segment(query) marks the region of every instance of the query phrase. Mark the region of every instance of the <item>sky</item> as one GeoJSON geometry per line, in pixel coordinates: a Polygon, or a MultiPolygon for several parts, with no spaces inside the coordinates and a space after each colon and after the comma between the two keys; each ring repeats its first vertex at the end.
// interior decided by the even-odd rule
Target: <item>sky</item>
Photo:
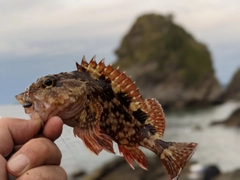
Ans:
{"type": "Polygon", "coordinates": [[[8,0],[0,0],[0,7],[0,104],[9,104],[16,103],[14,96],[22,91],[39,77],[49,74],[75,70],[75,61],[80,62],[84,54],[88,60],[97,54],[97,60],[105,59],[106,64],[114,62],[117,58],[113,52],[120,46],[121,40],[128,31],[139,16],[148,13],[155,13],[164,15],[173,14],[175,23],[183,27],[199,41],[206,44],[211,53],[216,76],[222,85],[227,85],[235,71],[240,67],[240,18],[239,14],[240,8],[240,0],[234,0],[223,1],[215,0],[179,0],[131,0],[127,1],[117,0],[43,0],[39,1],[25,0],[18,1],[8,0]]]}

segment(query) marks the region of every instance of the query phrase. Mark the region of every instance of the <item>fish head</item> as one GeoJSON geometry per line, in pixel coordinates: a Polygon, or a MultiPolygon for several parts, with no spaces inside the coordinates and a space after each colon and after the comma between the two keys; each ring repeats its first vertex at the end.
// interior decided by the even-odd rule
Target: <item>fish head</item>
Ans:
{"type": "Polygon", "coordinates": [[[40,118],[44,123],[51,117],[56,115],[63,119],[63,120],[68,121],[76,117],[82,109],[87,99],[87,94],[86,83],[80,79],[76,79],[74,72],[69,73],[64,73],[49,75],[42,77],[38,79],[33,83],[23,92],[15,96],[16,98],[24,108],[26,114],[29,114],[32,119],[36,118],[40,118]]]}

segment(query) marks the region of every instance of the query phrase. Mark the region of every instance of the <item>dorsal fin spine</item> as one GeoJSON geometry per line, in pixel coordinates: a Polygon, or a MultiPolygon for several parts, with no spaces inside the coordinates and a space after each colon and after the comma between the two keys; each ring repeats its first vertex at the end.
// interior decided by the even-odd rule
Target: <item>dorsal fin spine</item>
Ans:
{"type": "Polygon", "coordinates": [[[96,68],[97,64],[95,59],[95,55],[91,60],[88,66],[89,71],[91,68],[94,69],[96,68]]]}
{"type": "Polygon", "coordinates": [[[113,82],[117,76],[118,77],[120,73],[118,69],[114,69],[109,75],[110,78],[113,82]]]}
{"type": "Polygon", "coordinates": [[[107,76],[111,73],[113,69],[111,65],[108,65],[105,69],[104,67],[103,74],[103,75],[107,76]]]}
{"type": "Polygon", "coordinates": [[[124,73],[120,73],[119,76],[118,76],[114,79],[115,83],[120,84],[123,80],[127,78],[125,74],[124,73]]]}
{"type": "Polygon", "coordinates": [[[101,63],[106,64],[104,63],[105,59],[104,57],[100,62],[101,63]]]}
{"type": "Polygon", "coordinates": [[[132,83],[128,85],[127,84],[126,89],[130,92],[135,89],[136,89],[136,87],[134,83],[132,83]]]}
{"type": "Polygon", "coordinates": [[[91,62],[92,61],[96,61],[96,55],[94,55],[90,61],[91,62]]]}
{"type": "Polygon", "coordinates": [[[97,63],[96,69],[98,73],[102,73],[102,72],[106,66],[105,65],[103,60],[102,59],[99,63],[98,65],[97,63]]]}
{"type": "Polygon", "coordinates": [[[82,58],[82,61],[87,62],[85,56],[85,54],[82,58]]]}
{"type": "Polygon", "coordinates": [[[82,59],[81,66],[85,68],[86,70],[88,66],[87,60],[86,62],[85,55],[82,59]]]}

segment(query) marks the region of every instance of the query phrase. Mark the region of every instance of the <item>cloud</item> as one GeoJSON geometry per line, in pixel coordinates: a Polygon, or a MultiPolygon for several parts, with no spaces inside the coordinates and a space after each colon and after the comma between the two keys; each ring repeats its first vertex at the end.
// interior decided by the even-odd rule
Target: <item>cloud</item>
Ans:
{"type": "MultiPolygon", "coordinates": [[[[56,1],[50,1],[48,0],[36,1],[23,0],[14,2],[10,1],[4,1],[0,3],[0,24],[1,22],[0,37],[1,41],[0,48],[0,53],[12,52],[21,55],[25,54],[28,55],[43,53],[48,53],[49,45],[60,46],[55,48],[53,46],[51,51],[64,49],[67,46],[76,51],[83,46],[76,44],[74,40],[85,39],[93,39],[99,37],[107,37],[122,36],[129,28],[137,16],[146,12],[169,13],[174,13],[176,21],[194,33],[194,35],[205,41],[211,40],[213,42],[226,41],[230,39],[240,40],[239,34],[240,26],[240,16],[238,16],[240,2],[234,0],[230,0],[226,3],[220,3],[216,0],[209,1],[205,0],[188,1],[190,0],[176,1],[172,0],[168,1],[150,0],[143,0],[139,1],[133,0],[128,2],[117,0],[116,1],[104,0],[100,1],[96,0],[91,1],[83,0],[79,1],[73,0],[66,1],[62,0],[56,1]],[[67,43],[59,44],[50,42],[65,42],[67,43]],[[45,46],[41,46],[42,42],[45,42],[45,46]],[[69,42],[73,41],[72,46],[69,42]]],[[[70,52],[69,48],[67,48],[66,52],[70,52]]]]}
{"type": "MultiPolygon", "coordinates": [[[[113,21],[115,17],[110,15],[112,12],[111,10],[105,11],[109,8],[110,9],[114,8],[114,4],[109,4],[103,3],[100,7],[98,1],[91,1],[93,5],[90,8],[90,4],[85,1],[47,1],[45,0],[41,1],[36,1],[39,2],[31,5],[18,7],[18,4],[13,6],[8,4],[9,11],[5,11],[3,15],[0,20],[3,26],[0,31],[2,36],[7,34],[6,38],[10,35],[13,38],[22,37],[27,38],[38,34],[41,36],[36,36],[33,38],[38,39],[42,37],[50,37],[57,38],[53,36],[47,36],[57,32],[57,37],[61,38],[64,34],[71,35],[70,38],[74,36],[90,36],[98,32],[103,32],[98,28],[94,28],[97,26],[102,27],[100,25],[105,22],[105,23],[113,21]]],[[[30,4],[35,1],[28,1],[30,4]]]]}
{"type": "MultiPolygon", "coordinates": [[[[113,52],[121,42],[121,39],[127,32],[138,16],[147,13],[174,14],[174,21],[182,26],[195,37],[200,41],[206,43],[213,54],[215,67],[219,77],[224,73],[221,67],[224,67],[225,63],[222,57],[230,62],[234,61],[239,57],[238,48],[240,44],[240,18],[239,14],[240,0],[234,0],[223,1],[215,0],[193,0],[195,1],[185,0],[180,1],[172,0],[167,1],[153,0],[133,0],[129,1],[115,0],[116,1],[108,0],[54,0],[51,1],[47,0],[36,1],[26,0],[16,1],[2,0],[0,3],[0,22],[1,26],[0,31],[0,62],[8,63],[10,61],[21,61],[24,67],[29,66],[30,60],[39,61],[39,67],[44,57],[46,62],[54,57],[58,60],[62,61],[67,57],[75,58],[80,57],[85,54],[89,58],[96,54],[102,58],[106,56],[107,64],[114,60],[113,52]],[[28,59],[29,61],[23,60],[28,59]]],[[[222,76],[225,78],[230,76],[230,74],[222,76]]]]}
{"type": "Polygon", "coordinates": [[[17,56],[27,56],[43,54],[56,54],[76,52],[84,49],[84,47],[88,47],[89,42],[100,37],[112,38],[115,39],[116,34],[120,35],[121,26],[124,22],[125,17],[121,20],[122,16],[112,16],[115,7],[120,6],[121,2],[117,1],[114,3],[108,3],[111,1],[91,1],[91,4],[87,1],[48,1],[45,0],[41,1],[22,1],[24,2],[14,4],[9,1],[1,4],[4,8],[0,15],[0,21],[2,28],[0,30],[0,54],[9,54],[17,56]]]}
{"type": "Polygon", "coordinates": [[[13,52],[14,52],[14,56],[20,56],[18,57],[27,56],[32,56],[44,54],[45,56],[50,55],[55,55],[68,54],[72,53],[79,52],[83,51],[85,49],[84,44],[76,42],[77,43],[62,41],[64,42],[40,42],[42,43],[37,42],[33,43],[34,42],[29,43],[25,42],[15,42],[11,43],[7,42],[8,43],[0,42],[0,53],[6,54],[10,54],[13,52]]]}

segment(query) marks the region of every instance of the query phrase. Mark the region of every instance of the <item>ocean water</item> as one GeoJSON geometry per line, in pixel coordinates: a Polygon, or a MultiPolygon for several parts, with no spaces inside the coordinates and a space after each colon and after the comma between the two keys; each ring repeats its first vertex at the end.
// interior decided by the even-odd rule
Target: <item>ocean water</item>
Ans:
{"type": "MultiPolygon", "coordinates": [[[[239,142],[240,136],[240,129],[234,127],[228,128],[221,126],[209,126],[210,122],[217,120],[222,120],[228,117],[236,108],[240,107],[240,102],[228,102],[221,105],[200,110],[166,113],[166,127],[164,137],[164,141],[170,141],[189,142],[191,141],[199,143],[197,150],[191,159],[198,161],[201,165],[217,164],[223,173],[240,168],[240,146],[239,142]]],[[[73,173],[83,170],[89,172],[116,157],[117,156],[103,151],[97,156],[89,151],[83,144],[81,140],[73,136],[72,128],[64,126],[63,133],[61,137],[56,142],[62,152],[63,156],[61,164],[67,172],[69,176],[73,173]]],[[[0,117],[9,117],[28,118],[20,105],[9,105],[7,106],[0,106],[0,117]]],[[[151,153],[149,151],[143,151],[151,153]]],[[[118,151],[116,155],[119,155],[118,151]]],[[[116,145],[115,148],[117,152],[116,145]]]]}

